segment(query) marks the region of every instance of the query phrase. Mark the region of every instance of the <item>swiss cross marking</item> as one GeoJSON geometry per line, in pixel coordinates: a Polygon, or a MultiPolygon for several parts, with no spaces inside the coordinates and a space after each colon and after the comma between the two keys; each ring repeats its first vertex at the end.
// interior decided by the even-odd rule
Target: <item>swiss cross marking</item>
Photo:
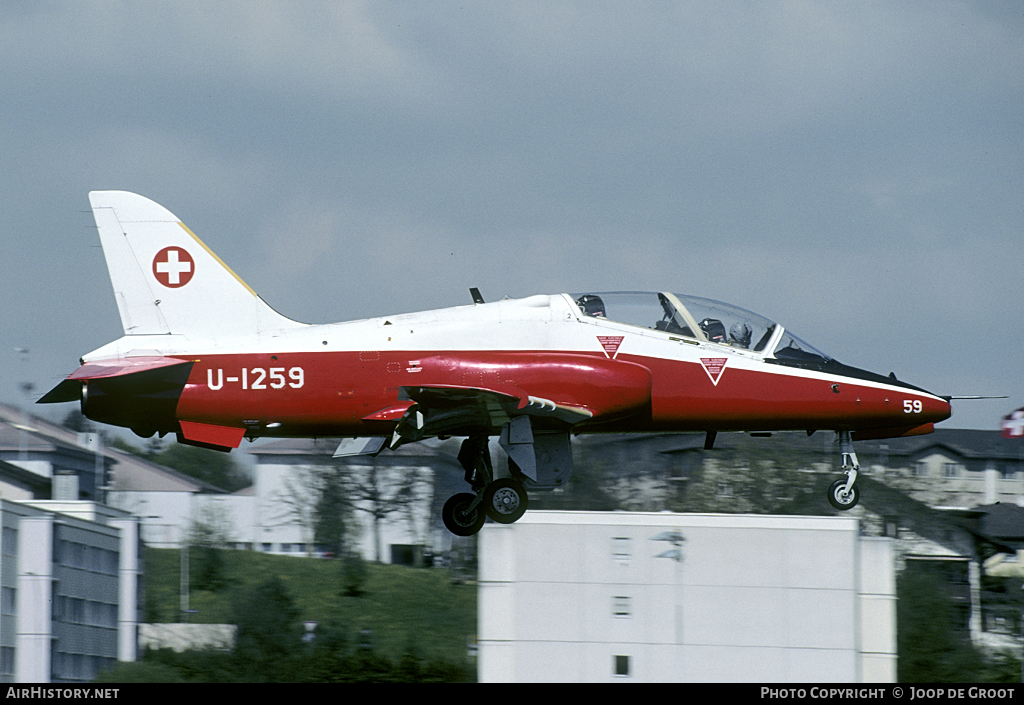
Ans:
{"type": "Polygon", "coordinates": [[[184,286],[190,281],[194,274],[195,267],[193,258],[184,248],[173,246],[161,249],[153,259],[153,273],[158,282],[169,288],[178,288],[184,286]]]}
{"type": "Polygon", "coordinates": [[[712,382],[715,387],[719,381],[728,361],[728,358],[720,357],[714,358],[700,358],[701,363],[712,382]]]}
{"type": "Polygon", "coordinates": [[[1003,419],[1002,426],[1002,436],[1006,438],[1024,438],[1024,409],[1018,409],[1003,419]]]}
{"type": "Polygon", "coordinates": [[[602,347],[607,357],[614,359],[616,357],[619,347],[624,339],[624,336],[597,336],[598,340],[602,347]]]}

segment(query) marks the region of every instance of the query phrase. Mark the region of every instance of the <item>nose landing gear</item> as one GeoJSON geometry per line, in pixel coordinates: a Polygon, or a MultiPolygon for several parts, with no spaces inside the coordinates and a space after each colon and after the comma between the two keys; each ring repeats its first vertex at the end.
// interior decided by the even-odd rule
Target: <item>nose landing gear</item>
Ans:
{"type": "Polygon", "coordinates": [[[859,462],[853,448],[851,432],[847,431],[839,431],[840,447],[843,463],[843,467],[848,478],[835,481],[830,487],[828,493],[828,501],[835,508],[842,511],[848,510],[856,506],[859,501],[859,490],[855,485],[859,468],[859,462]]]}

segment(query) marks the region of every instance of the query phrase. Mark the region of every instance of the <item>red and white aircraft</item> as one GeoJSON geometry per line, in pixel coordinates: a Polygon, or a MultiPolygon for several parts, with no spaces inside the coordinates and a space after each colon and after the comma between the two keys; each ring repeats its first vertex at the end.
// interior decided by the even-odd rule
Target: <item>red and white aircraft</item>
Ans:
{"type": "Polygon", "coordinates": [[[716,301],[666,292],[557,294],[485,303],[474,288],[473,305],[327,325],[300,324],[275,312],[172,213],[142,196],[111,190],[89,194],[125,336],[83,357],[79,368],[39,401],[80,401],[84,415],[96,421],[130,428],[142,437],[175,433],[179,442],[226,451],[256,437],[344,437],[335,455],[370,454],[429,437],[466,437],[459,456],[472,491],[453,496],[444,507],[443,519],[452,532],[467,536],[479,530],[487,515],[504,524],[516,521],[527,508],[527,491],[552,489],[564,484],[572,472],[570,433],[702,431],[710,448],[718,431],[832,430],[839,434],[846,477],[831,485],[829,501],[844,510],[858,502],[857,463],[852,440],[928,433],[951,413],[949,400],[895,379],[841,364],[762,316],[716,301]],[[510,458],[508,472],[493,469],[487,442],[495,435],[510,458]]]}

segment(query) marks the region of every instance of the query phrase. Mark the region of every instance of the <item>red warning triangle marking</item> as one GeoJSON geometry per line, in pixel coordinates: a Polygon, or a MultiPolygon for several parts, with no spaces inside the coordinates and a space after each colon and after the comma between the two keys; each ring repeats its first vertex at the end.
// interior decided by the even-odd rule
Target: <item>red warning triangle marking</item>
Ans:
{"type": "Polygon", "coordinates": [[[597,336],[598,340],[605,352],[606,356],[614,359],[621,344],[624,339],[624,336],[597,336]]]}
{"type": "Polygon", "coordinates": [[[700,358],[701,363],[714,385],[717,386],[719,380],[727,364],[728,358],[721,357],[717,358],[700,358]]]}

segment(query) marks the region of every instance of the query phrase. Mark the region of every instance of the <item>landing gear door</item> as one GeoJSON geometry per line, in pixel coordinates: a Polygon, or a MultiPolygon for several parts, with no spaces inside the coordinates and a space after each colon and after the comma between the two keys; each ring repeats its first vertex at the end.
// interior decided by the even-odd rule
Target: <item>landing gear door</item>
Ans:
{"type": "Polygon", "coordinates": [[[530,416],[517,416],[502,427],[499,443],[509,457],[509,470],[512,477],[521,480],[527,490],[551,490],[565,486],[572,473],[572,454],[568,432],[543,433],[533,433],[530,416]]]}

